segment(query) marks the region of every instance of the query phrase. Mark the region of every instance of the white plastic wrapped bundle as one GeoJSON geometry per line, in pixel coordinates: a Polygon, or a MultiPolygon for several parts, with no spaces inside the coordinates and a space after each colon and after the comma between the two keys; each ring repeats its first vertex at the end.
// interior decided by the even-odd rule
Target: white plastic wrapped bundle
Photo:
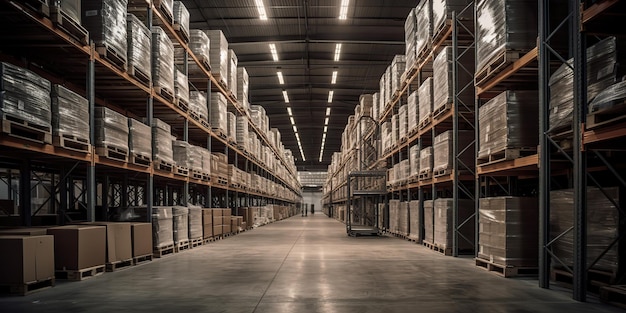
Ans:
{"type": "Polygon", "coordinates": [[[381,93],[377,92],[372,95],[372,115],[374,120],[377,121],[379,120],[380,116],[380,99],[379,101],[380,94],[381,93]]]}
{"type": "Polygon", "coordinates": [[[424,60],[428,50],[430,48],[432,40],[432,34],[433,30],[432,25],[432,0],[421,0],[416,9],[416,21],[417,25],[416,32],[416,57],[418,61],[424,60]]]}
{"type": "Polygon", "coordinates": [[[174,230],[172,229],[174,228],[172,207],[153,207],[152,210],[153,248],[159,248],[166,247],[174,244],[173,234],[174,230]]]}
{"type": "Polygon", "coordinates": [[[191,114],[196,116],[202,121],[206,121],[208,124],[208,109],[207,104],[206,93],[202,91],[189,91],[189,110],[191,114]]]}
{"type": "MultiPolygon", "coordinates": [[[[452,218],[453,213],[454,199],[447,199],[442,198],[434,200],[434,244],[443,249],[452,248],[452,236],[454,232],[454,227],[452,218]]],[[[464,251],[473,250],[473,240],[475,233],[475,223],[471,222],[469,223],[465,223],[459,230],[460,234],[458,242],[459,250],[464,251]],[[469,241],[462,238],[464,237],[470,239],[472,243],[468,242],[469,241]]],[[[471,217],[475,211],[474,203],[472,200],[462,199],[458,199],[458,213],[459,221],[464,221],[471,217]]]]}
{"type": "Polygon", "coordinates": [[[418,91],[414,91],[409,94],[407,102],[407,119],[408,127],[407,132],[412,133],[417,129],[419,120],[418,99],[418,91]]]}
{"type": "Polygon", "coordinates": [[[408,237],[420,241],[421,237],[419,226],[420,224],[420,214],[419,212],[420,204],[419,200],[413,200],[408,203],[408,237]]]}
{"type": "Polygon", "coordinates": [[[28,70],[4,62],[0,64],[0,71],[2,78],[0,82],[0,91],[2,95],[0,106],[0,113],[3,117],[6,115],[26,121],[40,126],[51,127],[51,99],[50,97],[51,85],[49,81],[28,70]]]}
{"type": "Polygon", "coordinates": [[[407,67],[411,67],[414,63],[416,58],[416,34],[417,24],[415,12],[416,10],[414,7],[409,13],[405,21],[405,49],[406,61],[407,67]]]}
{"type": "Polygon", "coordinates": [[[599,93],[589,105],[589,112],[591,113],[610,109],[615,107],[622,106],[626,97],[626,81],[622,81],[611,86],[599,93]]]}
{"type": "Polygon", "coordinates": [[[399,209],[400,205],[400,201],[395,199],[393,200],[389,200],[389,229],[391,232],[398,233],[399,209]]]}
{"type": "Polygon", "coordinates": [[[434,200],[427,200],[423,202],[424,210],[424,228],[425,232],[424,237],[424,241],[429,243],[434,244],[434,200]]]}
{"type": "MultiPolygon", "coordinates": [[[[454,92],[453,85],[454,81],[453,68],[453,47],[447,46],[439,53],[433,63],[433,112],[436,112],[446,106],[452,107],[454,99],[454,92]]],[[[474,56],[473,49],[465,52],[458,62],[460,62],[457,75],[460,94],[459,95],[460,104],[458,110],[467,110],[462,104],[469,107],[473,107],[474,95],[475,88],[464,88],[473,81],[474,56]]]]}
{"type": "Polygon", "coordinates": [[[228,83],[228,66],[229,61],[228,50],[228,42],[226,38],[221,30],[207,30],[206,33],[210,40],[210,52],[211,72],[218,80],[227,85],[228,83]]]}
{"type": "Polygon", "coordinates": [[[408,117],[407,115],[408,111],[408,107],[405,103],[405,105],[400,106],[398,116],[398,125],[399,135],[398,135],[400,139],[407,137],[408,125],[408,117]]]}
{"type": "Polygon", "coordinates": [[[89,105],[88,100],[68,89],[60,85],[54,85],[52,89],[51,107],[52,113],[52,131],[55,136],[70,136],[82,139],[89,143],[89,105]]]}
{"type": "MultiPolygon", "coordinates": [[[[455,142],[458,142],[459,153],[464,150],[466,150],[459,157],[461,163],[470,168],[474,165],[475,161],[473,148],[467,148],[474,138],[474,132],[467,130],[458,130],[458,137],[454,139],[453,131],[449,130],[442,133],[434,138],[433,151],[433,171],[436,172],[444,171],[448,170],[447,174],[450,174],[453,168],[453,162],[455,157],[453,153],[453,146],[455,142]]],[[[463,170],[467,169],[463,165],[459,164],[459,169],[463,170]]]]}
{"type": "Polygon", "coordinates": [[[247,71],[245,67],[238,67],[237,70],[237,98],[239,102],[242,106],[245,111],[249,110],[250,105],[249,100],[248,94],[249,88],[249,76],[247,71]]]}
{"type": "Polygon", "coordinates": [[[372,114],[373,98],[371,94],[363,94],[359,96],[360,115],[363,116],[372,116],[372,114]]]}
{"type": "Polygon", "coordinates": [[[52,5],[53,5],[61,9],[70,19],[74,20],[77,24],[81,25],[81,0],[58,0],[54,1],[50,1],[52,5]]]}
{"type": "Polygon", "coordinates": [[[386,70],[385,75],[385,91],[386,103],[388,103],[392,100],[393,96],[394,90],[392,90],[392,67],[393,66],[389,65],[386,70]]]}
{"type": "MultiPolygon", "coordinates": [[[[208,66],[210,66],[210,40],[208,36],[204,31],[196,29],[192,29],[190,32],[190,38],[189,47],[193,54],[197,57],[199,61],[208,66]]],[[[189,62],[188,67],[188,74],[196,73],[201,71],[198,66],[195,62],[189,62]]]]}
{"type": "Polygon", "coordinates": [[[173,240],[175,244],[183,243],[189,240],[189,210],[187,207],[177,206],[172,207],[173,221],[173,240]]]}
{"type": "Polygon", "coordinates": [[[225,97],[222,93],[218,92],[212,92],[211,95],[210,121],[211,127],[215,129],[219,129],[225,136],[227,133],[228,126],[227,115],[227,101],[225,97]]]}
{"type": "Polygon", "coordinates": [[[399,138],[399,118],[398,114],[394,114],[391,118],[391,145],[395,145],[398,142],[399,138]]]}
{"type": "Polygon", "coordinates": [[[392,97],[395,92],[399,92],[402,86],[401,85],[402,81],[401,80],[402,75],[405,71],[406,65],[406,59],[405,55],[396,55],[392,61],[391,74],[391,93],[392,97]]]}
{"type": "Polygon", "coordinates": [[[421,84],[418,90],[418,96],[419,102],[418,100],[419,116],[419,123],[421,124],[426,121],[432,116],[433,108],[433,81],[432,77],[429,77],[421,84]]]}
{"type": "Polygon", "coordinates": [[[272,128],[270,129],[271,135],[270,137],[273,137],[276,143],[277,148],[280,143],[281,145],[281,139],[282,141],[281,134],[278,128],[272,128]]]}
{"type": "Polygon", "coordinates": [[[456,11],[457,17],[461,17],[466,18],[468,14],[466,13],[473,13],[472,10],[467,10],[464,15],[461,16],[461,12],[473,1],[471,0],[432,0],[432,16],[433,32],[433,36],[437,36],[438,32],[442,31],[447,22],[452,19],[452,12],[456,11]]]}
{"type": "Polygon", "coordinates": [[[388,102],[386,90],[386,75],[384,72],[380,79],[379,84],[379,111],[381,115],[384,111],[386,106],[387,101],[388,102]]]}
{"type": "Polygon", "coordinates": [[[174,49],[171,41],[163,29],[157,25],[152,28],[152,50],[153,54],[152,63],[152,77],[154,86],[164,88],[174,95],[174,49]]]}
{"type": "Polygon", "coordinates": [[[127,54],[127,26],[126,22],[127,12],[127,0],[82,0],[82,25],[89,31],[89,39],[93,41],[97,46],[103,46],[114,51],[119,58],[126,60],[127,54]]]}
{"type": "Polygon", "coordinates": [[[237,119],[236,115],[228,111],[227,116],[227,136],[229,140],[234,141],[236,142],[237,132],[237,119]]]}
{"type": "Polygon", "coordinates": [[[228,49],[228,87],[231,92],[232,92],[234,97],[237,98],[237,93],[238,89],[237,84],[237,71],[238,59],[234,50],[230,49],[229,51],[228,49]]]}
{"type": "Polygon", "coordinates": [[[188,10],[182,1],[173,1],[173,15],[174,25],[178,25],[180,31],[189,36],[190,31],[189,29],[190,15],[188,10]]]}
{"type": "Polygon", "coordinates": [[[105,107],[100,107],[95,109],[95,146],[102,147],[113,147],[125,150],[128,155],[128,139],[129,131],[127,117],[117,112],[105,107]]]}
{"type": "Polygon", "coordinates": [[[420,172],[423,173],[429,173],[432,171],[433,165],[433,148],[434,147],[431,146],[424,148],[420,151],[420,172]]]}
{"type": "Polygon", "coordinates": [[[139,71],[149,79],[151,76],[151,65],[150,61],[151,45],[151,34],[149,29],[133,14],[127,14],[126,20],[127,22],[127,49],[128,71],[139,71]]]}
{"type": "Polygon", "coordinates": [[[177,101],[182,102],[189,105],[189,89],[188,78],[186,74],[175,68],[175,94],[177,101]]]}
{"type": "Polygon", "coordinates": [[[527,266],[532,267],[537,266],[538,256],[538,224],[538,202],[537,198],[506,197],[479,198],[479,228],[478,257],[488,260],[497,264],[508,266],[527,266]]]}
{"type": "Polygon", "coordinates": [[[159,0],[157,1],[153,1],[155,4],[156,5],[158,4],[157,8],[161,8],[168,16],[173,16],[173,10],[174,0],[159,0]]]}
{"type": "Polygon", "coordinates": [[[537,16],[538,18],[536,1],[526,0],[478,0],[476,3],[476,59],[476,72],[479,73],[493,60],[507,51],[518,51],[522,53],[526,52],[537,46],[537,16]]]}
{"type": "Polygon", "coordinates": [[[409,177],[411,167],[410,166],[410,161],[407,157],[407,159],[400,161],[399,166],[399,170],[400,172],[398,173],[399,179],[403,180],[401,181],[406,181],[409,177]]]}
{"type": "Polygon", "coordinates": [[[419,175],[420,169],[420,152],[419,145],[414,145],[409,148],[409,156],[410,170],[409,177],[416,177],[419,175]]]}
{"type": "Polygon", "coordinates": [[[131,118],[128,118],[129,134],[129,149],[131,153],[149,158],[151,158],[152,154],[152,146],[151,127],[141,122],[131,118]]]}
{"type": "Polygon", "coordinates": [[[185,168],[200,171],[202,168],[202,160],[200,159],[200,155],[195,154],[192,146],[188,142],[176,140],[172,143],[174,160],[177,165],[185,168]]]}
{"type": "Polygon", "coordinates": [[[382,143],[382,147],[383,151],[387,149],[390,146],[391,142],[391,123],[389,122],[383,122],[381,126],[381,136],[383,139],[382,143]]]}
{"type": "Polygon", "coordinates": [[[210,175],[211,173],[211,154],[209,150],[201,147],[198,150],[201,156],[202,164],[202,168],[201,172],[210,175]]]}
{"type": "Polygon", "coordinates": [[[409,219],[408,221],[409,215],[408,206],[409,202],[403,201],[399,203],[398,214],[398,232],[403,235],[407,236],[409,232],[409,219]]]}
{"type": "Polygon", "coordinates": [[[198,206],[190,205],[188,207],[188,235],[191,240],[199,239],[203,239],[203,224],[202,213],[203,215],[202,207],[198,206]]]}
{"type": "Polygon", "coordinates": [[[479,144],[478,159],[483,159],[494,153],[498,153],[507,149],[524,148],[533,148],[537,146],[538,142],[538,137],[536,131],[538,128],[538,106],[535,105],[539,94],[535,91],[505,91],[492,99],[484,105],[479,108],[479,135],[478,142],[479,144]]]}
{"type": "Polygon", "coordinates": [[[166,123],[154,117],[152,125],[152,136],[154,143],[154,153],[155,159],[163,161],[169,163],[174,164],[173,153],[173,147],[172,145],[175,137],[171,135],[171,127],[166,123]]]}

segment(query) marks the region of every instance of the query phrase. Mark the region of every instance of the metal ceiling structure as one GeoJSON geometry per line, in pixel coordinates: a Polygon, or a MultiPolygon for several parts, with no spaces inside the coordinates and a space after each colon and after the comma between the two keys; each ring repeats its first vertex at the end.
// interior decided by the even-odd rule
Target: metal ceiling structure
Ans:
{"type": "Polygon", "coordinates": [[[348,116],[352,114],[361,94],[376,92],[379,88],[379,79],[396,54],[404,54],[404,22],[411,9],[417,5],[417,0],[376,1],[372,0],[349,0],[346,20],[339,18],[342,0],[183,0],[190,13],[190,29],[221,29],[229,42],[229,47],[236,52],[240,66],[246,68],[250,76],[250,103],[263,106],[270,118],[270,126],[280,130],[285,147],[292,150],[299,170],[324,170],[330,164],[332,153],[341,149],[341,134],[347,122],[348,116]],[[331,108],[327,137],[321,163],[319,159],[327,107],[331,108]],[[287,112],[287,106],[291,107],[306,161],[302,159],[294,131],[287,112]],[[257,4],[264,3],[267,20],[261,20],[257,4]],[[278,61],[274,61],[269,46],[273,42],[276,46],[278,61]],[[341,52],[339,60],[335,62],[335,51],[337,43],[341,43],[341,52]],[[338,71],[336,84],[330,84],[333,71],[338,71]],[[280,84],[277,75],[278,70],[284,75],[284,85],[280,84]],[[282,90],[287,90],[290,104],[285,103],[282,90]],[[334,93],[332,104],[327,102],[331,89],[334,93]]]}

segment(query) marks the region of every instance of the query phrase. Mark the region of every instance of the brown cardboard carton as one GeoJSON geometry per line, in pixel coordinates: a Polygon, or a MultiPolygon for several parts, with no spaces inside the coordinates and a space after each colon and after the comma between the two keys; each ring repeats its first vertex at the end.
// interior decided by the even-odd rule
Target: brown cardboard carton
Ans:
{"type": "Polygon", "coordinates": [[[222,225],[219,225],[215,226],[214,224],[213,229],[213,236],[218,236],[223,234],[222,229],[222,225]]]}
{"type": "Polygon", "coordinates": [[[213,214],[212,209],[202,209],[203,226],[204,225],[209,225],[213,224],[212,218],[213,220],[213,214]]]}
{"type": "Polygon", "coordinates": [[[113,263],[128,260],[132,258],[132,251],[131,228],[130,223],[122,222],[95,222],[91,223],[82,223],[88,225],[98,225],[106,227],[106,247],[107,263],[113,263]]]}
{"type": "Polygon", "coordinates": [[[132,250],[132,257],[138,257],[152,254],[153,249],[152,246],[152,223],[131,223],[132,250]]]}
{"type": "Polygon", "coordinates": [[[227,224],[223,225],[222,226],[222,230],[224,234],[227,234],[232,232],[231,227],[231,225],[230,224],[226,225],[227,224]]]}
{"type": "Polygon", "coordinates": [[[106,227],[102,226],[88,225],[69,225],[67,226],[54,227],[48,229],[48,234],[54,236],[55,245],[54,246],[54,260],[55,268],[59,270],[80,270],[98,266],[103,266],[106,261],[106,227]]]}
{"type": "Polygon", "coordinates": [[[8,228],[6,229],[0,229],[0,235],[14,235],[33,236],[37,236],[46,235],[47,233],[47,228],[8,228]]]}
{"type": "Polygon", "coordinates": [[[212,237],[213,237],[213,224],[206,224],[204,225],[203,226],[203,238],[206,239],[212,237]]]}
{"type": "Polygon", "coordinates": [[[230,217],[231,215],[231,209],[227,208],[229,209],[222,209],[222,215],[225,216],[230,217]]]}
{"type": "Polygon", "coordinates": [[[22,284],[46,280],[54,278],[54,237],[47,235],[26,236],[8,235],[0,236],[0,251],[4,252],[0,260],[0,284],[22,284]]]}
{"type": "Polygon", "coordinates": [[[219,216],[223,216],[223,211],[222,209],[218,209],[215,208],[211,209],[213,213],[213,215],[214,217],[219,216]]]}

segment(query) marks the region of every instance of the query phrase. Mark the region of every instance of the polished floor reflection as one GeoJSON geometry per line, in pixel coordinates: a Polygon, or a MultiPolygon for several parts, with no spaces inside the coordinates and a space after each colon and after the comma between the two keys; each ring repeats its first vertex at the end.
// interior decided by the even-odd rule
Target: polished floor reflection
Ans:
{"type": "Polygon", "coordinates": [[[384,237],[367,237],[351,238],[346,236],[344,225],[321,214],[292,218],[256,229],[203,247],[128,269],[79,282],[61,282],[54,288],[24,297],[0,297],[0,312],[272,312],[377,312],[619,312],[624,311],[593,302],[579,303],[571,300],[570,292],[564,289],[546,290],[538,288],[536,279],[503,279],[476,267],[471,259],[446,257],[408,241],[384,237]]]}

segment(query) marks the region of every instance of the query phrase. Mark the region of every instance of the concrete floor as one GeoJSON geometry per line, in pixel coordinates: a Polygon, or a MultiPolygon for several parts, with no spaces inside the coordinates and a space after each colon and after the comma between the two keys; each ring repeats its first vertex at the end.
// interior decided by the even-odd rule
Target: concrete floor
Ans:
{"type": "Polygon", "coordinates": [[[579,303],[572,300],[568,290],[546,290],[538,288],[536,280],[503,279],[476,267],[471,259],[446,257],[408,241],[385,237],[347,238],[344,225],[321,214],[307,217],[295,217],[269,225],[193,250],[118,272],[105,274],[82,282],[60,282],[54,288],[24,297],[0,297],[0,312],[247,312],[533,312],[624,312],[615,308],[595,303],[579,303]]]}

